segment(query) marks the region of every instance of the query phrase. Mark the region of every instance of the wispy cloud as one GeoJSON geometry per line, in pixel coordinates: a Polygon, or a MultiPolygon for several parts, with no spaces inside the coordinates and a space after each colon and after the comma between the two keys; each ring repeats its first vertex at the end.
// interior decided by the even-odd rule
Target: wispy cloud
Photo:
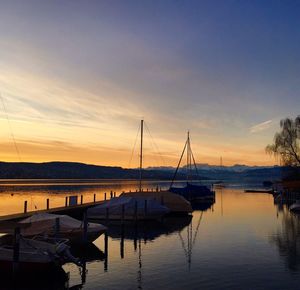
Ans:
{"type": "Polygon", "coordinates": [[[250,129],[250,133],[255,133],[263,131],[268,129],[268,127],[269,129],[272,123],[272,120],[267,120],[267,121],[257,124],[249,128],[250,129]]]}

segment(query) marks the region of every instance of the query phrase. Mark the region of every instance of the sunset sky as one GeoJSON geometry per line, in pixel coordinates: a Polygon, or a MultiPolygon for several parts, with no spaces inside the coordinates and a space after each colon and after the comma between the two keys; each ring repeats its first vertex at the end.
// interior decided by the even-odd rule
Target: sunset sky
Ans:
{"type": "Polygon", "coordinates": [[[130,163],[132,150],[141,118],[145,119],[156,144],[152,144],[152,138],[145,131],[145,166],[159,166],[176,165],[185,141],[187,129],[191,131],[192,147],[198,163],[218,164],[221,156],[225,165],[239,164],[260,165],[276,164],[275,159],[265,154],[265,146],[271,142],[282,117],[296,117],[300,112],[300,1],[232,1],[228,0],[216,1],[166,1],[104,1],[54,0],[48,1],[0,0],[0,91],[2,98],[0,105],[0,161],[74,161],[104,165],[114,165],[126,167],[137,167],[138,143],[130,163]],[[156,145],[163,157],[156,153],[156,145]],[[15,138],[19,155],[12,139],[15,138]]]}

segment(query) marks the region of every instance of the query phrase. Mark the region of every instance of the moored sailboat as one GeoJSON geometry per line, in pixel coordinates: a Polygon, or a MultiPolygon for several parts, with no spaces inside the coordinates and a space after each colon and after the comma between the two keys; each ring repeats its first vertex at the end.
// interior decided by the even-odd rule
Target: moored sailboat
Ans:
{"type": "Polygon", "coordinates": [[[194,177],[192,169],[192,165],[194,166],[194,170],[199,178],[198,170],[193,153],[191,148],[190,139],[190,135],[188,131],[187,139],[184,146],[179,162],[174,174],[170,187],[169,191],[177,194],[185,198],[192,203],[213,203],[215,199],[215,192],[211,190],[206,186],[199,183],[199,180],[195,185],[194,177]],[[186,185],[183,187],[174,187],[173,184],[185,152],[186,150],[187,155],[186,174],[187,178],[186,179],[186,185]]]}
{"type": "Polygon", "coordinates": [[[146,191],[148,192],[143,191],[142,186],[143,161],[143,134],[144,120],[141,120],[141,134],[140,157],[140,163],[139,170],[140,168],[139,181],[139,190],[135,192],[126,192],[121,194],[121,196],[133,197],[146,198],[152,198],[159,202],[170,210],[170,213],[181,214],[190,214],[193,210],[189,201],[187,201],[184,197],[169,191],[146,191]]]}

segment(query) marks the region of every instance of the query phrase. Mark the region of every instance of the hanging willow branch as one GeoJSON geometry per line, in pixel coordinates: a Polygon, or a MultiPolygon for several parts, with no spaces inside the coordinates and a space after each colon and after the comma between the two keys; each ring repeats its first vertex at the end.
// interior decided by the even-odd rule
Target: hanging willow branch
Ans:
{"type": "Polygon", "coordinates": [[[267,146],[265,151],[270,154],[280,158],[283,164],[289,166],[300,166],[300,114],[295,120],[288,118],[284,119],[280,121],[280,125],[281,131],[276,133],[274,137],[274,143],[267,146]]]}

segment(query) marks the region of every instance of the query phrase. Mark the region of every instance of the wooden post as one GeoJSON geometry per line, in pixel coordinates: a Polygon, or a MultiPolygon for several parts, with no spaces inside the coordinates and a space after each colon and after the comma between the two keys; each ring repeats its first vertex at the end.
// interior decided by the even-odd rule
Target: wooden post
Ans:
{"type": "Polygon", "coordinates": [[[68,205],[68,196],[66,196],[65,199],[65,207],[69,206],[68,205]]]}
{"type": "Polygon", "coordinates": [[[135,201],[135,205],[134,212],[135,217],[133,218],[135,218],[135,222],[137,222],[138,218],[138,206],[137,201],[135,201]]]}
{"type": "Polygon", "coordinates": [[[24,213],[27,213],[27,201],[28,200],[24,201],[24,213]]]}
{"type": "Polygon", "coordinates": [[[105,231],[104,236],[104,240],[105,256],[104,267],[104,271],[107,272],[108,268],[108,236],[107,231],[105,231]]]}
{"type": "Polygon", "coordinates": [[[19,269],[19,264],[20,246],[20,229],[18,226],[14,231],[14,236],[13,253],[13,273],[16,275],[19,269]]]}
{"type": "Polygon", "coordinates": [[[83,216],[83,243],[87,243],[88,238],[87,240],[88,223],[87,212],[87,211],[84,211],[83,216]]]}
{"type": "Polygon", "coordinates": [[[94,194],[94,204],[96,201],[96,194],[94,194]]]}
{"type": "Polygon", "coordinates": [[[125,206],[123,203],[122,208],[122,215],[121,220],[122,226],[124,224],[125,212],[125,206]]]}
{"type": "Polygon", "coordinates": [[[59,237],[60,227],[60,219],[58,216],[55,220],[55,236],[58,240],[59,237]]]}
{"type": "Polygon", "coordinates": [[[82,263],[82,271],[81,280],[83,286],[86,282],[86,277],[87,273],[86,266],[86,262],[84,258],[84,261],[82,263]]]}
{"type": "Polygon", "coordinates": [[[104,200],[106,200],[107,199],[107,195],[105,191],[104,196],[104,200]]]}
{"type": "Polygon", "coordinates": [[[114,197],[116,197],[116,192],[114,192],[114,197]]]}
{"type": "Polygon", "coordinates": [[[46,202],[46,209],[49,210],[49,197],[46,202]]]}
{"type": "Polygon", "coordinates": [[[109,219],[109,209],[107,206],[106,211],[106,223],[108,223],[109,219]]]}
{"type": "Polygon", "coordinates": [[[120,256],[122,260],[124,257],[124,227],[122,224],[121,230],[121,234],[120,249],[120,256]]]}
{"type": "Polygon", "coordinates": [[[111,190],[110,195],[111,200],[113,197],[113,192],[111,190]]]}
{"type": "Polygon", "coordinates": [[[83,202],[83,195],[81,195],[81,202],[80,200],[82,206],[83,202]]]}
{"type": "Polygon", "coordinates": [[[148,204],[147,206],[148,201],[149,200],[145,199],[144,204],[144,214],[146,218],[147,212],[147,208],[148,204]]]}

